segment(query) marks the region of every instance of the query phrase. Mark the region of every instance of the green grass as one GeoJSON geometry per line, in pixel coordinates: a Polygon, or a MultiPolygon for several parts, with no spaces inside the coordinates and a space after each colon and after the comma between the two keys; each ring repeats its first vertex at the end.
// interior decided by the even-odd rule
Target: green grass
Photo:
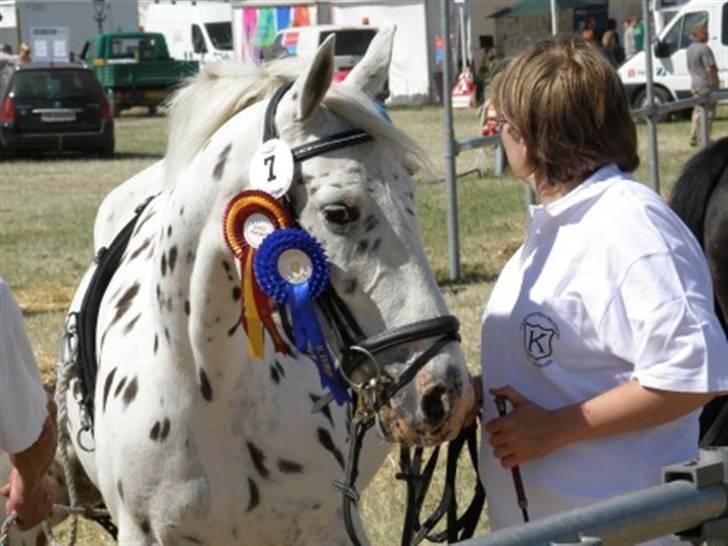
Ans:
{"type": "MultiPolygon", "coordinates": [[[[57,356],[57,345],[69,299],[92,256],[92,226],[97,206],[110,189],[163,156],[166,134],[165,119],[124,114],[117,122],[117,156],[112,160],[69,158],[3,161],[0,165],[0,275],[11,285],[23,308],[36,355],[47,379],[57,356]]],[[[417,192],[418,220],[428,256],[452,311],[462,323],[463,347],[472,371],[478,371],[480,316],[499,271],[520,242],[525,228],[525,190],[522,183],[509,176],[478,178],[474,173],[457,179],[459,210],[460,244],[463,279],[454,283],[448,281],[449,264],[444,184],[420,179],[417,192]]],[[[363,513],[372,544],[385,545],[399,543],[405,490],[395,479],[398,455],[394,450],[363,497],[363,513]]],[[[392,110],[393,121],[419,142],[432,160],[436,177],[442,177],[443,163],[442,110],[436,107],[392,110]]],[[[685,162],[695,151],[687,146],[688,122],[681,121],[659,125],[660,169],[663,195],[667,195],[685,162]]],[[[491,171],[492,149],[463,152],[458,159],[458,173],[476,170],[491,171]]],[[[477,135],[478,125],[474,111],[456,111],[456,136],[463,138],[477,135]]],[[[105,534],[92,524],[82,525],[80,545],[107,544],[105,534]]],[[[643,181],[649,180],[644,125],[639,125],[642,164],[636,174],[643,181]]],[[[714,128],[713,137],[728,136],[728,109],[722,108],[714,128]]],[[[463,468],[460,488],[469,499],[474,477],[470,469],[463,468]]],[[[432,487],[441,492],[442,471],[432,487]]],[[[487,528],[483,517],[480,533],[487,528]]]]}

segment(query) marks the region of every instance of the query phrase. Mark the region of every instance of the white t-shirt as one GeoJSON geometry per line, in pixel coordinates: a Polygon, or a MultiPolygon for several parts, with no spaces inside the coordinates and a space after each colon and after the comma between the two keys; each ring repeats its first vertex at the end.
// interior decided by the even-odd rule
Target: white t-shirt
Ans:
{"type": "Polygon", "coordinates": [[[38,439],[47,416],[47,396],[42,386],[39,373],[24,326],[22,314],[6,283],[0,278],[0,450],[10,453],[17,453],[28,448],[38,439]]]}
{"type": "MultiPolygon", "coordinates": [[[[644,386],[667,391],[708,392],[728,390],[728,350],[726,338],[714,314],[711,281],[703,253],[691,233],[658,195],[612,165],[603,168],[571,192],[553,203],[533,207],[526,240],[502,271],[492,293],[482,322],[483,422],[499,416],[487,389],[510,385],[532,401],[550,410],[586,400],[634,378],[644,386]]],[[[572,444],[520,467],[532,520],[610,497],[661,483],[661,467],[697,457],[699,410],[670,423],[654,428],[572,444]]],[[[479,469],[488,494],[490,525],[496,529],[522,523],[510,470],[504,470],[492,453],[485,431],[479,469]]]]}

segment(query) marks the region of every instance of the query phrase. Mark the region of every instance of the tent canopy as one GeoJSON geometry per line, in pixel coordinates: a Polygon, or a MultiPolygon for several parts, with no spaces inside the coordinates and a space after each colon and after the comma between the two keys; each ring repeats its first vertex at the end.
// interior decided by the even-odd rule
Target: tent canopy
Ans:
{"type": "MultiPolygon", "coordinates": [[[[524,0],[510,7],[501,9],[487,16],[487,18],[515,17],[528,16],[542,16],[550,14],[550,2],[542,0],[524,0]]],[[[570,9],[600,6],[606,6],[605,0],[556,0],[557,8],[562,11],[570,9]]]]}

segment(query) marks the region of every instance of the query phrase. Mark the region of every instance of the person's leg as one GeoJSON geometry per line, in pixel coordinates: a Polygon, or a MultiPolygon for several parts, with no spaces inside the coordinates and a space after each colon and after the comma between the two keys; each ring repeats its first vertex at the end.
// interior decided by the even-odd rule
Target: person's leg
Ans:
{"type": "Polygon", "coordinates": [[[712,142],[711,135],[713,120],[716,114],[716,108],[717,104],[716,101],[711,101],[705,104],[706,111],[708,143],[712,142]]]}
{"type": "Polygon", "coordinates": [[[690,145],[693,146],[697,145],[699,132],[700,132],[700,110],[696,105],[692,112],[691,122],[690,139],[690,145]]]}

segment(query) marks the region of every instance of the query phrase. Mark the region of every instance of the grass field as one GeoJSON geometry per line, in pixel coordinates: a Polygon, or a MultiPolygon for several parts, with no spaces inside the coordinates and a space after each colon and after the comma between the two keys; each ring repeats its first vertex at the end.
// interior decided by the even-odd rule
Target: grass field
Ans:
{"type": "MultiPolygon", "coordinates": [[[[3,161],[0,165],[0,276],[10,284],[23,309],[34,349],[45,378],[50,380],[66,308],[78,281],[92,258],[92,227],[96,209],[108,190],[163,156],[166,135],[164,118],[135,115],[133,111],[117,121],[117,156],[112,160],[67,158],[3,161]]],[[[460,242],[463,279],[454,283],[448,281],[448,255],[444,184],[429,180],[419,180],[417,194],[418,220],[430,261],[452,311],[461,320],[464,349],[473,372],[478,370],[479,319],[493,284],[503,264],[520,243],[525,227],[525,186],[509,176],[496,177],[471,174],[458,179],[460,242]]],[[[364,496],[363,509],[366,527],[374,545],[398,544],[404,492],[400,484],[393,485],[398,460],[394,451],[364,496]]],[[[417,140],[432,158],[436,177],[442,177],[442,110],[434,107],[415,109],[395,109],[391,113],[394,122],[417,140]]],[[[663,195],[667,195],[686,160],[696,151],[687,146],[688,121],[659,125],[660,169],[663,195]]],[[[458,159],[458,173],[491,168],[491,149],[464,152],[458,159]]],[[[473,111],[457,111],[455,132],[459,138],[477,135],[477,118],[473,111]]],[[[83,525],[79,545],[107,544],[104,533],[91,525],[83,525]]],[[[640,126],[640,152],[643,162],[636,174],[643,181],[648,180],[644,126],[640,126]]],[[[728,107],[720,109],[713,137],[728,136],[728,107]]],[[[467,497],[471,493],[473,474],[464,470],[461,485],[467,497]]],[[[487,528],[483,517],[481,532],[487,528]]],[[[439,492],[439,482],[432,486],[439,492]]]]}

